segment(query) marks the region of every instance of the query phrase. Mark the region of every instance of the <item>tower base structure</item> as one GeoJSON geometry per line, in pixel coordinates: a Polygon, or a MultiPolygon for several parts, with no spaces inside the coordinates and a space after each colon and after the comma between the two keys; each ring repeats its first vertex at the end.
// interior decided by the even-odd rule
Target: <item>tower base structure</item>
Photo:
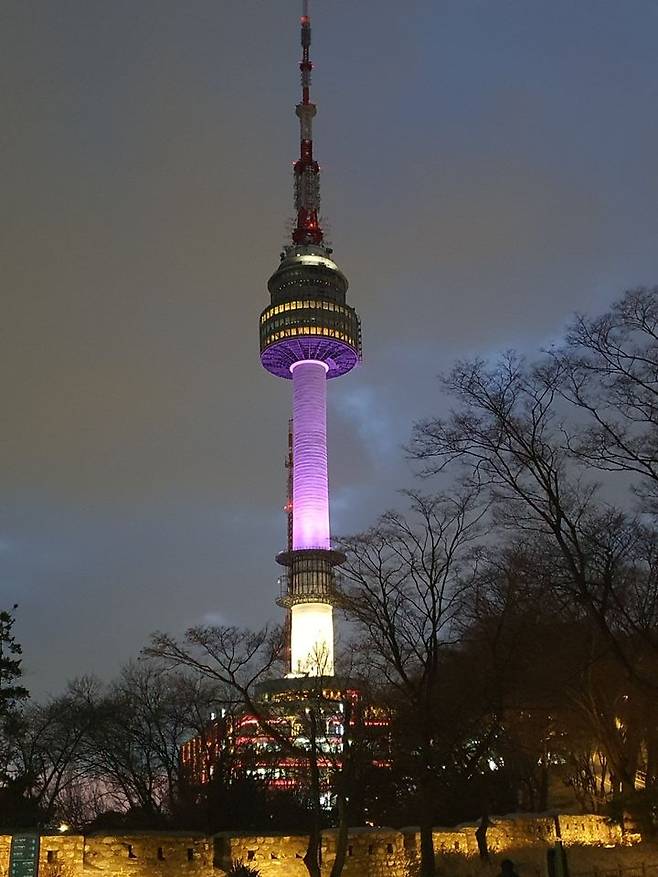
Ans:
{"type": "Polygon", "coordinates": [[[289,677],[317,676],[332,676],[334,672],[334,642],[333,609],[340,601],[334,568],[345,560],[344,553],[331,549],[300,549],[279,553],[276,560],[288,570],[279,579],[280,595],[276,603],[289,611],[290,643],[290,658],[289,677]]]}
{"type": "Polygon", "coordinates": [[[338,703],[348,697],[357,697],[362,686],[359,682],[342,676],[328,675],[277,678],[264,681],[255,686],[255,692],[260,702],[297,701],[302,698],[323,697],[327,702],[338,703]]]}
{"type": "Polygon", "coordinates": [[[291,607],[290,656],[290,677],[317,676],[334,676],[334,651],[333,608],[330,604],[305,602],[291,607]]]}

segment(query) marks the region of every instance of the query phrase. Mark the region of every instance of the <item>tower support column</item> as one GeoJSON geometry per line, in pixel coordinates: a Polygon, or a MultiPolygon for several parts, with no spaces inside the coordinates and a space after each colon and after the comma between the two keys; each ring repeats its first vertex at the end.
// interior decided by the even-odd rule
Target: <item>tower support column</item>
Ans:
{"type": "Polygon", "coordinates": [[[291,611],[291,638],[290,642],[291,662],[291,676],[334,676],[334,648],[333,607],[329,603],[307,602],[293,605],[291,611]]]}
{"type": "Polygon", "coordinates": [[[296,363],[291,367],[293,384],[293,549],[330,549],[327,447],[326,404],[327,365],[321,361],[305,360],[296,363]]]}

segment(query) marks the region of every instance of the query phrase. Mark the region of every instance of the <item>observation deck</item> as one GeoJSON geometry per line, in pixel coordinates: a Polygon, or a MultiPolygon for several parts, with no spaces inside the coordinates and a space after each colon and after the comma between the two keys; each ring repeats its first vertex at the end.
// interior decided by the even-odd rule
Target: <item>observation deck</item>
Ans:
{"type": "Polygon", "coordinates": [[[339,583],[340,578],[333,570],[345,561],[344,553],[334,549],[319,549],[302,549],[280,552],[276,558],[277,562],[288,568],[288,572],[278,578],[280,593],[277,604],[285,608],[302,603],[315,602],[336,605],[340,602],[341,594],[339,583]]]}
{"type": "Polygon", "coordinates": [[[329,256],[330,250],[322,245],[293,245],[285,248],[280,266],[267,282],[272,302],[260,315],[260,347],[262,364],[273,375],[291,379],[291,367],[297,361],[312,360],[324,362],[327,366],[327,378],[337,377],[351,371],[361,358],[361,326],[357,311],[346,303],[348,280],[329,256]]]}

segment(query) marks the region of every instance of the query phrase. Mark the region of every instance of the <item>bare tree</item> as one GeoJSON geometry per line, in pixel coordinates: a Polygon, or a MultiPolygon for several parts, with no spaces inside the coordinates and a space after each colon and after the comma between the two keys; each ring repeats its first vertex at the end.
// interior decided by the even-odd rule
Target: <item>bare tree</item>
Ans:
{"type": "Polygon", "coordinates": [[[346,597],[346,611],[357,626],[363,649],[376,673],[397,691],[406,708],[414,717],[415,738],[407,743],[412,748],[417,747],[419,768],[417,778],[421,794],[421,873],[426,877],[436,873],[431,827],[436,770],[434,742],[440,720],[439,689],[442,655],[455,641],[458,615],[472,581],[471,552],[488,508],[480,503],[478,490],[469,490],[455,496],[427,497],[417,493],[408,493],[412,512],[407,516],[394,512],[386,513],[371,530],[342,542],[349,558],[343,572],[349,584],[346,597]]]}
{"type": "MultiPolygon", "coordinates": [[[[301,679],[292,706],[289,698],[280,703],[274,698],[266,701],[258,694],[257,687],[272,677],[284,656],[284,630],[264,628],[255,632],[238,628],[213,626],[189,629],[182,642],[167,634],[156,633],[144,654],[171,667],[184,668],[219,683],[232,693],[236,716],[242,710],[255,717],[261,730],[276,744],[275,760],[284,752],[295,763],[303,763],[299,783],[307,789],[310,808],[309,836],[304,862],[311,877],[321,877],[322,812],[321,799],[324,783],[330,780],[336,795],[339,827],[336,854],[330,877],[340,877],[347,852],[348,803],[353,783],[353,743],[355,723],[352,718],[352,705],[347,699],[341,703],[342,731],[338,742],[334,731],[329,731],[327,719],[335,714],[338,703],[325,695],[322,676],[301,679]]],[[[322,668],[323,654],[316,655],[316,665],[322,668]]]]}
{"type": "Polygon", "coordinates": [[[652,649],[657,649],[655,606],[657,587],[653,532],[618,509],[597,500],[597,486],[584,480],[569,449],[570,431],[557,401],[562,374],[560,362],[532,368],[510,353],[491,369],[481,360],[459,363],[443,382],[459,406],[448,418],[424,421],[416,426],[411,446],[412,456],[424,462],[426,476],[444,471],[454,463],[461,464],[471,484],[487,490],[494,504],[496,523],[542,545],[555,565],[550,573],[590,615],[627,673],[655,690],[652,674],[645,673],[625,648],[629,628],[645,637],[652,649]],[[625,635],[620,637],[620,621],[625,635]]]}
{"type": "Polygon", "coordinates": [[[638,477],[636,489],[654,515],[658,510],[658,288],[631,290],[604,315],[594,319],[578,316],[570,329],[564,347],[551,353],[560,370],[559,392],[568,402],[587,415],[586,426],[571,438],[568,446],[582,462],[599,470],[630,473],[638,477]]]}
{"type": "Polygon", "coordinates": [[[215,681],[231,691],[252,711],[256,705],[255,686],[270,676],[280,660],[284,644],[281,629],[264,627],[259,632],[230,626],[200,626],[191,628],[187,631],[183,642],[168,634],[156,632],[144,652],[147,657],[159,658],[170,666],[186,668],[215,681]]]}
{"type": "Polygon", "coordinates": [[[306,716],[309,725],[308,744],[300,748],[279,726],[274,715],[257,696],[256,686],[267,679],[282,659],[284,643],[282,630],[265,628],[255,632],[234,627],[207,626],[191,628],[187,631],[183,643],[168,634],[156,633],[144,654],[166,662],[169,666],[186,668],[218,682],[233,692],[236,698],[257,720],[262,729],[286,752],[295,758],[304,758],[307,762],[311,791],[312,811],[311,828],[304,861],[311,877],[320,877],[321,821],[320,798],[320,775],[318,762],[317,719],[315,710],[310,707],[306,716]]]}
{"type": "Polygon", "coordinates": [[[9,784],[21,800],[20,806],[42,821],[51,820],[58,811],[60,801],[85,775],[82,753],[90,730],[95,720],[93,706],[98,687],[94,679],[84,678],[72,683],[64,694],[43,704],[32,704],[25,709],[15,730],[14,753],[9,769],[9,784]]]}
{"type": "Polygon", "coordinates": [[[180,748],[183,741],[201,726],[210,722],[210,712],[220,695],[216,687],[207,681],[182,673],[167,672],[151,663],[140,662],[129,664],[123,668],[119,677],[96,700],[94,707],[94,721],[89,728],[83,754],[88,777],[93,777],[107,799],[113,799],[114,810],[129,812],[149,825],[165,824],[175,811],[183,782],[180,760],[180,748]]]}
{"type": "MultiPolygon", "coordinates": [[[[573,787],[580,800],[598,808],[609,799],[632,796],[642,756],[653,748],[652,710],[656,694],[633,683],[611,650],[608,641],[581,605],[572,601],[562,584],[561,556],[546,538],[538,541],[523,541],[503,548],[491,547],[481,565],[476,598],[469,610],[465,637],[469,649],[488,653],[493,685],[498,689],[502,732],[498,741],[505,765],[514,769],[526,788],[528,809],[546,809],[549,773],[573,787]]],[[[617,633],[631,662],[655,673],[656,661],[641,639],[620,629],[617,633]]]]}

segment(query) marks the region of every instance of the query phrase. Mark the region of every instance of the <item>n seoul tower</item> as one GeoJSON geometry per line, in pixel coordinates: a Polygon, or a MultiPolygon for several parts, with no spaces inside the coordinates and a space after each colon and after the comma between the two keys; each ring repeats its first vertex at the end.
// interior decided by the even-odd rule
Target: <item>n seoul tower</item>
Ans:
{"type": "Polygon", "coordinates": [[[290,676],[332,676],[334,672],[333,610],[337,596],[334,571],[345,559],[342,553],[332,548],[330,535],[326,416],[327,380],[349,373],[361,359],[361,328],[357,311],[346,303],[348,281],[331,257],[332,249],[325,244],[319,216],[320,204],[320,168],[313,154],[312,122],[317,110],[310,98],[312,63],[310,59],[311,30],[308,0],[304,0],[301,22],[302,59],[300,63],[302,98],[295,110],[300,122],[300,155],[293,165],[296,220],[291,242],[282,251],[280,264],[267,283],[272,302],[260,315],[260,348],[262,365],[272,375],[292,381],[292,539],[288,550],[277,555],[277,562],[287,568],[279,604],[290,611],[290,676]]]}

